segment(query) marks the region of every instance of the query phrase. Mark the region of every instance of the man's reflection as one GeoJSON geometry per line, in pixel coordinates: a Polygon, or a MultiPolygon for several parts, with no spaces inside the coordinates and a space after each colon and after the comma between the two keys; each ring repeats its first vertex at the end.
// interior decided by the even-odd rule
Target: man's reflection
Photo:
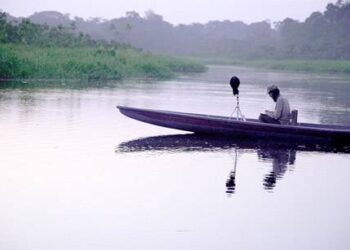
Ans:
{"type": "Polygon", "coordinates": [[[258,154],[258,158],[263,160],[267,160],[272,159],[272,170],[265,177],[263,181],[263,185],[266,190],[272,190],[275,186],[278,179],[282,179],[289,165],[294,165],[294,164],[296,157],[296,151],[292,149],[283,149],[275,150],[259,148],[257,152],[258,154]]]}
{"type": "MultiPolygon", "coordinates": [[[[294,165],[296,158],[296,149],[279,149],[261,148],[257,149],[258,158],[264,161],[272,160],[272,170],[267,174],[265,176],[263,180],[263,185],[266,190],[271,191],[276,185],[277,179],[282,179],[289,166],[294,165]]],[[[237,159],[237,150],[236,148],[235,153],[234,169],[230,173],[228,178],[226,182],[226,189],[227,187],[226,193],[231,195],[235,193],[236,189],[236,181],[237,159]]]]}

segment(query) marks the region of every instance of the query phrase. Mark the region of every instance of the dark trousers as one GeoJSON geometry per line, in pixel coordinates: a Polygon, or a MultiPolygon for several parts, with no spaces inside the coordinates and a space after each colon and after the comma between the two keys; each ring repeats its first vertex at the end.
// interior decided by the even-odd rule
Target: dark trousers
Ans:
{"type": "Polygon", "coordinates": [[[278,120],[271,117],[265,114],[260,114],[259,118],[259,122],[260,121],[264,123],[279,124],[281,123],[278,120]]]}

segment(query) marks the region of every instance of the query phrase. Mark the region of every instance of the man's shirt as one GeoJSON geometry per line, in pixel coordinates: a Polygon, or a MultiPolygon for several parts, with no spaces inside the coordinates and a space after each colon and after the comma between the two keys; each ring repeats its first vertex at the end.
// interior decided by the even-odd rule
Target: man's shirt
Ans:
{"type": "Polygon", "coordinates": [[[277,100],[276,102],[275,111],[272,117],[280,121],[281,124],[288,124],[290,121],[291,115],[290,108],[288,100],[281,95],[280,95],[277,100]]]}

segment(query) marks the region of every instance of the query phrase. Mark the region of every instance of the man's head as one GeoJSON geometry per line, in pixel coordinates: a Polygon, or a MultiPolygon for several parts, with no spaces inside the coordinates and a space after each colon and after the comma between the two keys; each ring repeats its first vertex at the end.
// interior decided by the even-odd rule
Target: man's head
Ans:
{"type": "Polygon", "coordinates": [[[280,92],[279,88],[275,85],[274,84],[267,87],[267,92],[272,99],[276,102],[280,94],[280,92]]]}

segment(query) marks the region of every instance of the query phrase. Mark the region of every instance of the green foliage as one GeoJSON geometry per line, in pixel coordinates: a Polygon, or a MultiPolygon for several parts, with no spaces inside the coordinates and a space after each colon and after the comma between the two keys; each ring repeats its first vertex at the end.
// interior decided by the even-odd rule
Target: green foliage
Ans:
{"type": "Polygon", "coordinates": [[[162,56],[161,58],[167,67],[169,67],[172,71],[177,72],[185,73],[192,72],[202,72],[206,70],[206,67],[202,64],[198,63],[198,61],[196,60],[184,59],[169,57],[162,56]]]}
{"type": "Polygon", "coordinates": [[[25,78],[29,75],[32,69],[30,67],[25,59],[20,58],[16,52],[13,48],[6,48],[0,45],[0,78],[12,78],[16,77],[25,78]]]}
{"type": "Polygon", "coordinates": [[[201,65],[175,59],[177,67],[173,67],[171,58],[162,56],[157,56],[137,51],[133,49],[119,48],[106,48],[102,47],[94,48],[44,48],[30,47],[22,45],[9,45],[0,43],[0,78],[51,78],[74,79],[103,80],[111,79],[116,80],[131,77],[149,77],[162,79],[173,77],[175,73],[184,71],[199,72],[206,69],[201,65]]]}
{"type": "Polygon", "coordinates": [[[62,26],[52,27],[45,25],[34,24],[27,19],[23,19],[18,23],[6,22],[6,14],[0,12],[0,43],[22,44],[40,47],[67,47],[90,46],[96,45],[97,41],[91,40],[89,36],[81,34],[77,36],[71,29],[62,26]]]}
{"type": "Polygon", "coordinates": [[[148,54],[131,48],[130,46],[113,42],[97,41],[92,40],[87,36],[81,33],[77,35],[66,28],[62,26],[50,27],[42,25],[34,24],[27,20],[23,20],[18,24],[14,24],[6,21],[6,17],[4,13],[0,13],[0,78],[52,78],[102,80],[110,79],[117,80],[127,77],[143,77],[166,78],[173,77],[176,72],[191,71],[199,72],[206,69],[197,63],[166,57],[148,54]]]}

